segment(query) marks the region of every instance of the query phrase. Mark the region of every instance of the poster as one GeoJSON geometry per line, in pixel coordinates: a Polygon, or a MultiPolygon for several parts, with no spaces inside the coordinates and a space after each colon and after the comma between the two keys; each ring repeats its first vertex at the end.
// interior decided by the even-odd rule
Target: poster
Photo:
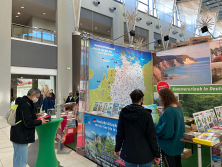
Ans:
{"type": "Polygon", "coordinates": [[[41,93],[43,96],[44,99],[48,93],[49,95],[51,88],[52,90],[51,84],[51,80],[49,79],[39,79],[38,82],[38,88],[40,89],[41,93]]]}
{"type": "Polygon", "coordinates": [[[89,110],[92,111],[94,106],[95,102],[107,102],[123,104],[127,105],[132,103],[129,95],[133,90],[138,89],[142,90],[144,94],[144,104],[147,105],[152,104],[153,95],[152,82],[152,56],[150,52],[145,52],[119,46],[99,41],[91,40],[90,38],[89,43],[89,110]]]}
{"type": "Polygon", "coordinates": [[[85,114],[84,118],[85,126],[85,138],[86,142],[85,147],[85,156],[91,160],[95,162],[101,166],[119,166],[115,161],[120,159],[114,156],[115,144],[115,137],[117,132],[117,128],[118,120],[95,116],[93,115],[85,114]]]}
{"type": "MultiPolygon", "coordinates": [[[[170,89],[179,97],[179,101],[183,107],[184,117],[192,117],[194,113],[199,112],[205,110],[210,110],[217,106],[221,106],[222,102],[222,69],[221,65],[222,61],[222,40],[217,40],[217,41],[182,47],[156,53],[153,58],[153,76],[154,92],[157,92],[156,87],[157,83],[161,81],[166,81],[170,85],[170,89]]],[[[158,95],[154,99],[154,103],[158,105],[158,95]]]]}
{"type": "Polygon", "coordinates": [[[32,87],[32,79],[26,79],[18,78],[17,81],[17,97],[21,97],[26,96],[28,92],[32,87]]]}

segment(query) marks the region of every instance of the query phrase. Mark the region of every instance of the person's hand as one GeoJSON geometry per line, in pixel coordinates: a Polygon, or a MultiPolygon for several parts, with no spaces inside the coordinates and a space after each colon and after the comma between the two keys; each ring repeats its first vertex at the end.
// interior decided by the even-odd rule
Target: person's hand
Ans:
{"type": "Polygon", "coordinates": [[[45,120],[43,117],[41,120],[42,121],[42,125],[47,123],[48,121],[49,120],[45,120]]]}
{"type": "Polygon", "coordinates": [[[156,158],[155,156],[154,160],[157,165],[158,166],[160,162],[160,158],[156,158]]]}
{"type": "Polygon", "coordinates": [[[36,117],[39,117],[44,116],[44,113],[40,113],[36,114],[36,117]]]}
{"type": "Polygon", "coordinates": [[[117,157],[119,157],[119,152],[114,152],[114,155],[117,157]]]}
{"type": "Polygon", "coordinates": [[[162,115],[162,111],[158,109],[157,108],[159,116],[161,116],[162,115]]]}

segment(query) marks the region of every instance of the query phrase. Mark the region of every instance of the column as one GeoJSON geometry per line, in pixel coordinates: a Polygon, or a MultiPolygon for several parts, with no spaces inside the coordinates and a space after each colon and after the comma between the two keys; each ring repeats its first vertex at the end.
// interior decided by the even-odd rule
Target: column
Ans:
{"type": "Polygon", "coordinates": [[[0,59],[0,116],[4,116],[7,111],[9,110],[10,106],[10,100],[11,74],[11,29],[12,9],[12,0],[1,0],[0,3],[0,52],[1,50],[0,59]]]}
{"type": "Polygon", "coordinates": [[[57,104],[63,103],[63,98],[68,96],[68,93],[72,91],[72,32],[74,32],[74,20],[73,15],[72,0],[64,0],[66,1],[61,0],[57,0],[57,43],[58,47],[57,52],[58,67],[57,71],[57,104]],[[71,67],[71,69],[67,71],[67,67],[71,67]]]}

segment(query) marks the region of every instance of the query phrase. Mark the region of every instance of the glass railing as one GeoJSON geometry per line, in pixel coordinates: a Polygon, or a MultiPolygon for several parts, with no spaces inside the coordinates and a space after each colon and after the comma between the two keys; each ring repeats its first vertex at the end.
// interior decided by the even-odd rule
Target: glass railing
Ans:
{"type": "Polygon", "coordinates": [[[22,39],[34,41],[39,42],[51,44],[55,44],[54,45],[56,44],[55,36],[56,38],[56,33],[55,31],[47,30],[39,28],[34,28],[17,24],[12,24],[12,37],[22,39]]]}

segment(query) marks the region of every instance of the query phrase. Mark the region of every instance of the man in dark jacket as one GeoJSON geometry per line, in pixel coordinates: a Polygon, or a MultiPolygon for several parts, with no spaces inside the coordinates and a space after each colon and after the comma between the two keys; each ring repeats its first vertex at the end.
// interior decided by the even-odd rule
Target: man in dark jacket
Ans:
{"type": "Polygon", "coordinates": [[[144,95],[142,91],[136,88],[130,95],[133,104],[129,105],[122,109],[119,118],[117,130],[116,140],[115,153],[114,151],[115,156],[119,157],[119,152],[121,149],[121,154],[120,156],[124,161],[126,167],[137,167],[137,165],[144,165],[147,167],[151,167],[153,158],[158,165],[160,161],[160,154],[158,149],[155,126],[152,119],[151,112],[147,111],[142,105],[143,103],[143,99],[144,95]]]}
{"type": "Polygon", "coordinates": [[[73,94],[74,93],[70,92],[68,97],[67,98],[66,103],[75,102],[74,99],[73,94]]]}
{"type": "Polygon", "coordinates": [[[44,124],[48,121],[43,119],[39,120],[35,120],[38,119],[36,118],[43,115],[43,113],[35,114],[34,111],[34,103],[36,103],[37,102],[40,95],[40,90],[37,88],[33,88],[28,91],[28,95],[21,98],[17,98],[16,100],[16,104],[18,104],[18,107],[16,111],[16,122],[17,122],[21,120],[23,121],[14,126],[11,126],[10,137],[10,139],[13,143],[14,150],[13,163],[13,167],[26,167],[27,163],[28,151],[28,143],[32,143],[35,142],[35,127],[44,124]]]}

